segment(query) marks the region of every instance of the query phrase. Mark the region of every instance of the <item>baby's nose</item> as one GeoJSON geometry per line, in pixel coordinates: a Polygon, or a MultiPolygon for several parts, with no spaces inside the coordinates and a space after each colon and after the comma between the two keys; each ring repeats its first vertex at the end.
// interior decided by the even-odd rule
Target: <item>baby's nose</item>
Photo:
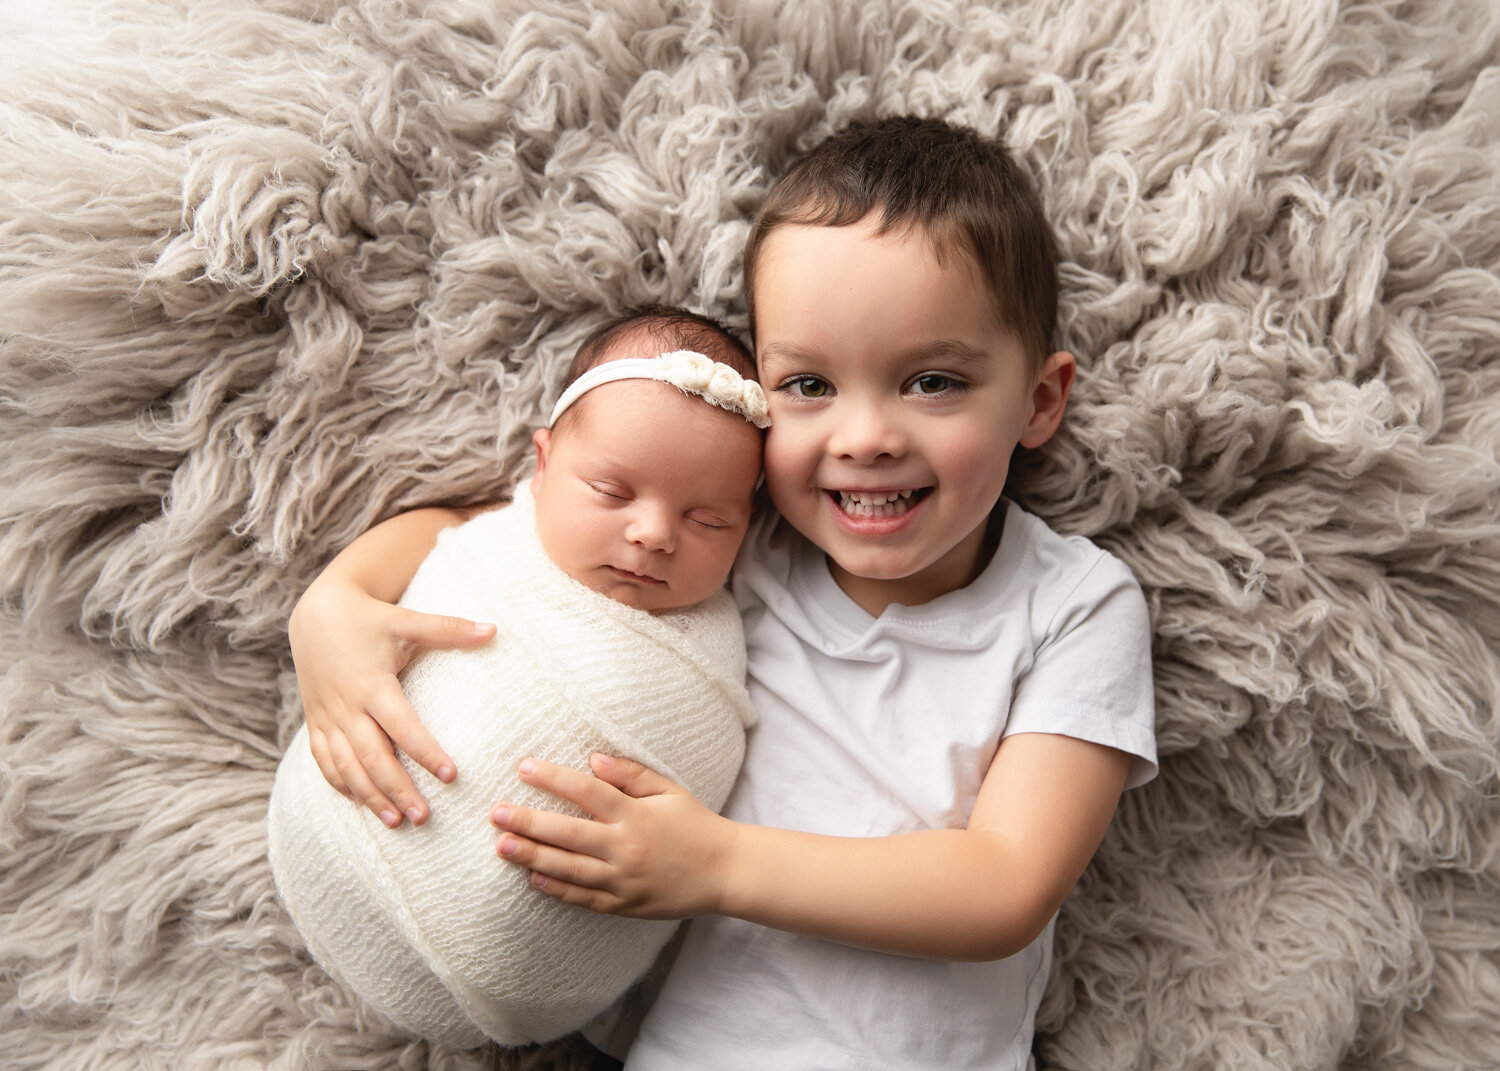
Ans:
{"type": "Polygon", "coordinates": [[[633,514],[626,531],[626,538],[631,542],[648,550],[669,552],[675,548],[676,525],[667,510],[647,504],[640,504],[633,514]]]}

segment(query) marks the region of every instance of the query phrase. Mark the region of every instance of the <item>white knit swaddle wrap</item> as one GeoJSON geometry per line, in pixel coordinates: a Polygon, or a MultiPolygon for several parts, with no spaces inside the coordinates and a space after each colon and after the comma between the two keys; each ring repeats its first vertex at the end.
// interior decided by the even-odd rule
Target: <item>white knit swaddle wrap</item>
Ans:
{"type": "Polygon", "coordinates": [[[610,1005],[648,968],[677,925],[599,915],[554,900],[529,887],[527,871],[498,859],[489,812],[499,799],[562,811],[568,806],[520,783],[515,767],[527,755],[584,770],[593,750],[632,757],[680,784],[715,811],[723,805],[739,768],[752,711],[744,686],[745,650],[738,612],[724,590],[694,608],[655,615],[624,606],[566,577],[538,545],[529,485],[520,486],[514,504],[443,532],[400,602],[403,606],[497,623],[496,640],[477,651],[422,651],[403,673],[403,688],[423,722],[456,762],[460,778],[445,786],[403,755],[401,760],[432,808],[428,823],[389,831],[366,809],[341,796],[321,776],[301,728],[278,769],[268,820],[270,859],[280,895],[318,963],[383,1014],[414,1033],[460,1047],[479,1045],[487,1036],[509,1046],[552,1039],[575,1030],[610,1005]]]}

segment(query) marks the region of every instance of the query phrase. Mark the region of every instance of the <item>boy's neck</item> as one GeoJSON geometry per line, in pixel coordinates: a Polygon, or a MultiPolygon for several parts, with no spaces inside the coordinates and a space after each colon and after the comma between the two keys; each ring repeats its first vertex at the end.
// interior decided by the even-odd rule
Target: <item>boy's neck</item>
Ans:
{"type": "Polygon", "coordinates": [[[878,617],[891,605],[919,606],[967,586],[979,577],[989,564],[999,544],[1004,522],[1005,502],[1003,498],[986,524],[980,526],[933,565],[913,575],[891,579],[878,579],[858,576],[845,570],[834,559],[825,556],[830,574],[842,591],[854,602],[873,617],[878,617]]]}

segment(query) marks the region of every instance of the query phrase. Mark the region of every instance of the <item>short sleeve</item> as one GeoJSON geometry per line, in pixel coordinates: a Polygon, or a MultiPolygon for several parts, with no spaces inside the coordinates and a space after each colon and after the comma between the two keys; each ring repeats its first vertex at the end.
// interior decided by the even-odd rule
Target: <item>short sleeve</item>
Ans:
{"type": "Polygon", "coordinates": [[[1127,789],[1147,783],[1157,774],[1157,764],[1149,614],[1142,593],[1127,566],[1103,552],[1052,613],[1030,667],[1018,679],[1003,737],[1032,732],[1065,735],[1115,748],[1134,757],[1126,782],[1127,789]]]}

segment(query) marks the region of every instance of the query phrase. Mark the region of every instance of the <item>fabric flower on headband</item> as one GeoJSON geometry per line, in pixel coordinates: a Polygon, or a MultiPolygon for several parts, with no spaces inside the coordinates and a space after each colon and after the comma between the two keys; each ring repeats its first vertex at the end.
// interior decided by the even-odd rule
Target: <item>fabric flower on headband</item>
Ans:
{"type": "Polygon", "coordinates": [[[767,401],[763,389],[756,381],[746,379],[732,368],[695,351],[678,350],[653,358],[627,358],[598,365],[584,373],[566,389],[554,407],[548,425],[555,424],[562,413],[587,391],[605,383],[629,379],[649,379],[668,383],[687,393],[696,394],[710,403],[740,416],[759,429],[766,429],[770,424],[767,401]]]}

